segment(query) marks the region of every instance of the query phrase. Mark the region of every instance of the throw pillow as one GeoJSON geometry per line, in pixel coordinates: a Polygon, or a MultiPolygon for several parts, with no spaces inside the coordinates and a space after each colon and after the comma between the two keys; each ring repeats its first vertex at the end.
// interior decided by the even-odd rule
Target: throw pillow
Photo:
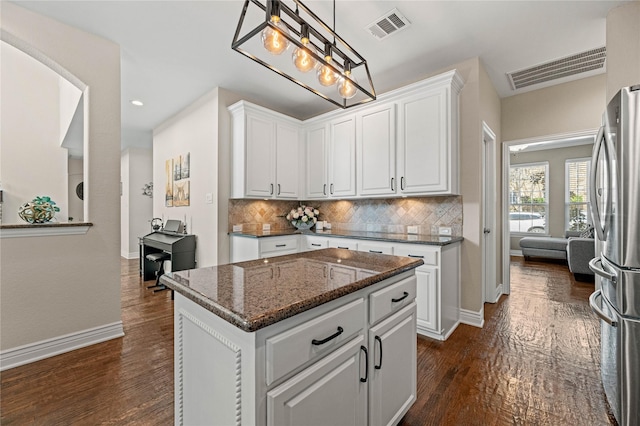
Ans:
{"type": "Polygon", "coordinates": [[[594,227],[592,226],[590,226],[586,228],[580,235],[581,238],[594,238],[594,227]]]}

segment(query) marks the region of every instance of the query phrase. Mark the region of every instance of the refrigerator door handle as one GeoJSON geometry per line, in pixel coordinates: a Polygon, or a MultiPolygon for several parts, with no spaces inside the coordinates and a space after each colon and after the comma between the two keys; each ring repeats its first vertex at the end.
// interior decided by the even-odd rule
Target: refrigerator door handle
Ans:
{"type": "Polygon", "coordinates": [[[601,225],[602,219],[598,203],[597,185],[598,167],[598,160],[603,148],[607,157],[610,147],[608,143],[605,126],[601,126],[596,137],[593,150],[589,189],[590,193],[590,200],[589,205],[591,212],[593,224],[596,232],[600,241],[605,241],[608,228],[607,215],[610,211],[611,207],[611,196],[612,172],[609,158],[606,158],[608,179],[606,186],[607,193],[606,196],[606,202],[604,214],[605,220],[604,225],[601,225]]]}
{"type": "Polygon", "coordinates": [[[601,304],[598,303],[598,299],[602,299],[602,294],[600,289],[590,295],[589,299],[589,303],[593,311],[600,319],[604,321],[608,324],[613,327],[617,327],[618,323],[616,320],[611,318],[604,313],[601,307],[601,304]]]}
{"type": "Polygon", "coordinates": [[[617,281],[617,274],[609,272],[604,270],[602,266],[602,261],[600,257],[597,257],[592,259],[589,263],[589,267],[593,272],[599,276],[607,279],[614,283],[617,281]]]}

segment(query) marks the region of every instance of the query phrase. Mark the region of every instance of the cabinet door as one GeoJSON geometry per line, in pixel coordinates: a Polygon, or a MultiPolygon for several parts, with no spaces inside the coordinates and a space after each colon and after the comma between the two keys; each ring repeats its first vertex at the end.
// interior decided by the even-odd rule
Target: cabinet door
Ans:
{"type": "Polygon", "coordinates": [[[316,128],[312,128],[307,131],[306,138],[306,191],[308,198],[326,198],[328,195],[327,160],[328,151],[327,146],[327,129],[326,125],[322,125],[316,128]]]}
{"type": "Polygon", "coordinates": [[[347,267],[329,266],[329,284],[331,289],[335,289],[352,283],[356,281],[357,273],[357,269],[347,267]]]}
{"type": "Polygon", "coordinates": [[[417,295],[416,299],[417,305],[417,321],[419,329],[425,329],[436,333],[440,333],[439,326],[440,328],[440,307],[439,296],[438,273],[438,268],[424,265],[416,269],[417,287],[417,295]]]}
{"type": "Polygon", "coordinates": [[[356,162],[355,151],[355,115],[350,115],[330,122],[330,143],[328,160],[329,168],[329,193],[331,197],[355,196],[356,192],[356,177],[355,168],[356,162]]]}
{"type": "Polygon", "coordinates": [[[364,336],[360,335],[287,381],[267,393],[267,426],[294,426],[298,425],[315,426],[338,425],[347,426],[363,425],[367,423],[367,383],[360,380],[365,378],[366,352],[362,349],[364,342],[364,336]]]}
{"type": "Polygon", "coordinates": [[[413,303],[369,330],[370,389],[369,394],[369,426],[396,425],[416,399],[416,360],[417,356],[416,339],[416,305],[413,303]]]}
{"type": "Polygon", "coordinates": [[[246,185],[245,192],[247,196],[257,196],[265,198],[269,198],[273,196],[275,192],[274,172],[275,156],[275,126],[273,121],[268,119],[247,114],[246,121],[246,166],[245,170],[246,176],[246,185]]]}
{"type": "Polygon", "coordinates": [[[299,169],[300,157],[300,150],[299,131],[297,127],[287,125],[279,123],[276,126],[276,157],[275,162],[276,184],[275,194],[277,198],[297,199],[299,195],[299,189],[300,173],[299,169]]]}
{"type": "Polygon", "coordinates": [[[395,193],[396,160],[395,155],[396,143],[395,120],[395,104],[389,104],[376,108],[370,109],[360,112],[357,116],[357,122],[358,182],[358,195],[386,195],[395,193]]]}
{"type": "Polygon", "coordinates": [[[449,114],[447,114],[447,88],[442,88],[412,96],[399,102],[398,157],[398,170],[399,188],[401,193],[446,193],[449,189],[449,176],[451,164],[449,147],[451,135],[448,130],[449,114]]]}

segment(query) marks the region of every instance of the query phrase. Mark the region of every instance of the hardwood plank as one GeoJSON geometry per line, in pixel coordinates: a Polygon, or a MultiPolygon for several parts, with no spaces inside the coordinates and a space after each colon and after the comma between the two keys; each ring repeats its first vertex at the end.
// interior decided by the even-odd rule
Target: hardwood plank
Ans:
{"type": "MultiPolygon", "coordinates": [[[[418,399],[400,425],[607,425],[616,423],[608,410],[599,376],[600,350],[599,323],[589,309],[587,300],[594,284],[575,281],[564,264],[512,258],[512,295],[502,297],[497,304],[485,304],[485,325],[483,330],[462,324],[445,343],[418,336],[418,399]]],[[[0,376],[0,423],[5,424],[143,424],[168,425],[173,423],[173,308],[169,292],[152,293],[138,275],[138,260],[122,260],[122,315],[125,337],[2,372],[0,376]]]]}

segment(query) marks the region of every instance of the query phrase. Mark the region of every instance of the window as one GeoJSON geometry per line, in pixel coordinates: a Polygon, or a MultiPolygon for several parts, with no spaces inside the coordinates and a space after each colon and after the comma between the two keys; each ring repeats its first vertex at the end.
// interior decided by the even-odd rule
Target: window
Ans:
{"type": "Polygon", "coordinates": [[[589,201],[589,178],[591,162],[590,159],[581,158],[583,159],[570,159],[565,162],[565,225],[567,230],[576,231],[580,231],[585,229],[590,225],[591,221],[588,205],[589,201]]]}
{"type": "Polygon", "coordinates": [[[510,232],[521,233],[548,233],[547,215],[548,207],[548,193],[547,189],[548,173],[548,162],[515,165],[510,167],[509,182],[509,216],[510,232]]]}

